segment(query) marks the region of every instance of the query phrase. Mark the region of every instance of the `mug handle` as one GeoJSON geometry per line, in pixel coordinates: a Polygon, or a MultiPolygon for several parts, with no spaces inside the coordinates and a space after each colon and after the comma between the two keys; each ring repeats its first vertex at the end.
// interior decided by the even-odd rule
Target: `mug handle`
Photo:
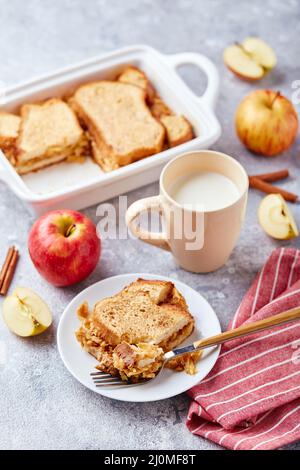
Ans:
{"type": "Polygon", "coordinates": [[[126,213],[126,223],[133,235],[142,241],[170,252],[170,247],[168,242],[166,232],[150,232],[140,227],[135,221],[143,212],[147,212],[149,209],[161,212],[162,205],[161,202],[161,197],[159,196],[155,196],[142,199],[135,202],[129,207],[126,213]]]}

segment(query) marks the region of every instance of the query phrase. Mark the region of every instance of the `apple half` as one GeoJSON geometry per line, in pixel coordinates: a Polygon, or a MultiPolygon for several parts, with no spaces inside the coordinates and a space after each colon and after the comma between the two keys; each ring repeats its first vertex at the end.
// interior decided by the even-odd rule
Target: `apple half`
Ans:
{"type": "Polygon", "coordinates": [[[226,48],[223,55],[225,65],[234,73],[241,78],[248,80],[257,80],[261,78],[276,65],[276,57],[274,52],[270,46],[266,42],[259,38],[253,37],[248,37],[241,43],[234,44],[226,48]]]}
{"type": "Polygon", "coordinates": [[[45,331],[52,324],[52,316],[48,307],[42,299],[30,289],[21,287],[17,287],[12,294],[6,297],[3,303],[3,318],[9,329],[16,334],[23,337],[27,337],[37,335],[45,331]]]}
{"type": "Polygon", "coordinates": [[[268,194],[261,202],[258,211],[258,218],[260,224],[267,234],[276,239],[285,240],[297,237],[299,234],[295,220],[284,199],[280,194],[268,194]]]}

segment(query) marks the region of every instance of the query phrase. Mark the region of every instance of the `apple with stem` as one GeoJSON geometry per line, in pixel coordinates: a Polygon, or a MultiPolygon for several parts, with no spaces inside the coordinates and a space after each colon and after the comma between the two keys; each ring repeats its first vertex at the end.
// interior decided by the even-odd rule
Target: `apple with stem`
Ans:
{"type": "Polygon", "coordinates": [[[273,156],[287,150],[293,143],[296,137],[298,130],[298,116],[293,104],[278,91],[266,90],[257,90],[252,92],[242,100],[237,109],[235,117],[235,123],[237,134],[243,144],[250,150],[255,153],[267,156],[273,156]]]}
{"type": "Polygon", "coordinates": [[[270,46],[266,42],[259,38],[253,37],[248,37],[242,43],[237,42],[234,44],[229,46],[225,49],[223,54],[224,62],[228,69],[234,73],[240,78],[251,81],[259,80],[275,67],[276,63],[276,57],[274,52],[270,46]]]}
{"type": "Polygon", "coordinates": [[[83,280],[94,270],[99,260],[101,248],[101,242],[97,235],[94,223],[87,217],[79,212],[70,210],[55,210],[45,214],[35,222],[29,234],[28,245],[30,256],[38,272],[50,283],[56,286],[68,286],[83,280]]]}

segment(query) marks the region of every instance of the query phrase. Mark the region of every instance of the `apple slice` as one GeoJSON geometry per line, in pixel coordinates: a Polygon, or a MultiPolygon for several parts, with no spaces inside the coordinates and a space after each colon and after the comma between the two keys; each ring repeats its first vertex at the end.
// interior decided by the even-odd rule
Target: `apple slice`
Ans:
{"type": "Polygon", "coordinates": [[[248,80],[257,80],[261,78],[276,65],[276,57],[270,46],[261,39],[253,37],[250,37],[245,39],[242,43],[237,43],[226,48],[223,55],[225,65],[234,73],[241,78],[248,80]]]}
{"type": "Polygon", "coordinates": [[[280,194],[270,194],[263,198],[258,209],[258,218],[260,224],[267,234],[276,239],[287,240],[298,236],[299,234],[295,220],[284,199],[280,194]]]}
{"type": "Polygon", "coordinates": [[[254,61],[261,65],[264,69],[269,70],[273,69],[276,65],[277,61],[276,56],[273,50],[266,42],[259,38],[253,37],[248,37],[243,41],[242,45],[245,51],[250,54],[250,55],[254,61]]]}
{"type": "Polygon", "coordinates": [[[17,287],[13,292],[12,295],[6,297],[3,303],[3,318],[9,329],[16,334],[23,337],[38,335],[47,329],[52,324],[52,316],[48,307],[42,299],[30,289],[21,287],[17,287]]]}
{"type": "Polygon", "coordinates": [[[234,73],[241,78],[251,80],[257,80],[263,77],[265,73],[265,71],[263,67],[252,59],[250,55],[246,53],[241,45],[231,45],[225,49],[223,58],[226,66],[234,73]]]}

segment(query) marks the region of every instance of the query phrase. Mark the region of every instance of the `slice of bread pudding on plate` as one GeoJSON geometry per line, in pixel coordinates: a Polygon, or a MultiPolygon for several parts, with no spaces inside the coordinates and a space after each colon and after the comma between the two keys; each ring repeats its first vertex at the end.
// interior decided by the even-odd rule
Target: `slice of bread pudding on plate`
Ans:
{"type": "MultiPolygon", "coordinates": [[[[172,282],[157,280],[150,280],[138,279],[117,294],[111,297],[103,299],[96,303],[91,313],[85,303],[78,310],[78,315],[81,321],[81,325],[76,334],[77,339],[85,350],[94,356],[99,362],[97,369],[108,373],[135,381],[148,378],[153,378],[161,367],[163,353],[173,349],[189,337],[194,328],[194,320],[183,297],[178,291],[172,282]]],[[[195,369],[191,369],[191,363],[199,360],[200,354],[194,353],[184,360],[180,357],[174,359],[165,365],[176,370],[185,370],[189,373],[195,373],[195,369]],[[185,365],[189,362],[188,369],[185,365]]]]}

